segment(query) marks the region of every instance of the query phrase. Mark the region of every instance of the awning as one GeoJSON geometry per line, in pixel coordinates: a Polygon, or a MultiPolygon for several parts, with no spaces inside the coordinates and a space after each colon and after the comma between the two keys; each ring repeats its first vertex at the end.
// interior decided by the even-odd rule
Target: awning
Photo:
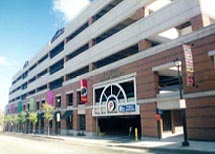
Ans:
{"type": "Polygon", "coordinates": [[[73,114],[73,111],[72,110],[68,110],[63,114],[61,119],[62,119],[66,120],[69,116],[73,114]]]}
{"type": "Polygon", "coordinates": [[[40,113],[38,113],[37,116],[39,120],[42,119],[44,119],[44,112],[40,113]]]}

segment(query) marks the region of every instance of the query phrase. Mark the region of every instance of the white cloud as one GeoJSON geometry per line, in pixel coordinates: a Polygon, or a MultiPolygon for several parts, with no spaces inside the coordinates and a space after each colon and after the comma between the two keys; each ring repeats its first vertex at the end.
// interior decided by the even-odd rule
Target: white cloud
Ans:
{"type": "Polygon", "coordinates": [[[18,65],[18,62],[15,60],[8,60],[6,57],[0,56],[0,66],[14,66],[18,65]]]}
{"type": "Polygon", "coordinates": [[[6,59],[6,57],[4,57],[0,56],[0,65],[7,65],[8,63],[6,59]]]}
{"type": "Polygon", "coordinates": [[[79,15],[79,12],[89,4],[89,1],[87,0],[53,0],[53,4],[52,9],[57,18],[59,18],[59,20],[61,20],[65,23],[69,21],[74,18],[78,13],[79,15]]]}

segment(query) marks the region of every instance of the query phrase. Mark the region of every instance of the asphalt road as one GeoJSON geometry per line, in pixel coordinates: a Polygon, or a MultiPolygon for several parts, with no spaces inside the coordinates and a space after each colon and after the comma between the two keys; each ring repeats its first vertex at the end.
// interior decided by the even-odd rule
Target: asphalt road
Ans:
{"type": "Polygon", "coordinates": [[[159,151],[149,151],[142,149],[133,149],[114,147],[110,147],[102,145],[94,145],[79,143],[70,143],[65,141],[49,139],[40,138],[32,137],[23,138],[0,134],[0,154],[141,154],[166,154],[171,153],[173,152],[159,151]]]}

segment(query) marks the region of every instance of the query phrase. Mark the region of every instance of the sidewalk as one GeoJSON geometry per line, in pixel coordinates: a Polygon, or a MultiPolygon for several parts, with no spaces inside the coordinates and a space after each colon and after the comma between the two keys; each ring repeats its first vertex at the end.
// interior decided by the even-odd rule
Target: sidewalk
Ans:
{"type": "MultiPolygon", "coordinates": [[[[215,142],[195,141],[189,141],[190,145],[191,146],[185,147],[184,148],[181,144],[182,140],[183,140],[182,136],[177,136],[169,138],[167,138],[159,140],[155,138],[144,138],[144,140],[140,140],[136,143],[133,139],[126,137],[97,137],[91,138],[80,136],[76,137],[70,136],[72,137],[64,136],[53,136],[41,135],[35,134],[37,135],[31,134],[25,134],[26,136],[39,137],[51,139],[62,140],[72,143],[95,144],[107,146],[118,147],[126,148],[143,149],[157,150],[168,151],[177,151],[185,153],[194,153],[205,154],[203,153],[211,154],[215,154],[215,142]]],[[[23,134],[18,134],[21,135],[23,134]]]]}

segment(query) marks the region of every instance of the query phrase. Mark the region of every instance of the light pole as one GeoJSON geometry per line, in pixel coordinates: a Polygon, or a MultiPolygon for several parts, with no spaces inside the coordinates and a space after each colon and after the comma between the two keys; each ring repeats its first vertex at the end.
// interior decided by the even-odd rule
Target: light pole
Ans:
{"type": "Polygon", "coordinates": [[[60,114],[59,109],[61,101],[58,97],[57,102],[58,107],[57,116],[57,133],[60,134],[60,114]]]}
{"type": "MultiPolygon", "coordinates": [[[[186,116],[186,108],[182,109],[181,113],[183,124],[184,140],[182,143],[182,146],[189,146],[188,137],[187,129],[186,116]]],[[[179,86],[180,100],[184,99],[183,98],[182,87],[183,89],[182,85],[183,87],[182,83],[180,70],[182,63],[180,59],[178,58],[177,57],[174,61],[175,66],[177,67],[178,77],[179,86]]]]}

